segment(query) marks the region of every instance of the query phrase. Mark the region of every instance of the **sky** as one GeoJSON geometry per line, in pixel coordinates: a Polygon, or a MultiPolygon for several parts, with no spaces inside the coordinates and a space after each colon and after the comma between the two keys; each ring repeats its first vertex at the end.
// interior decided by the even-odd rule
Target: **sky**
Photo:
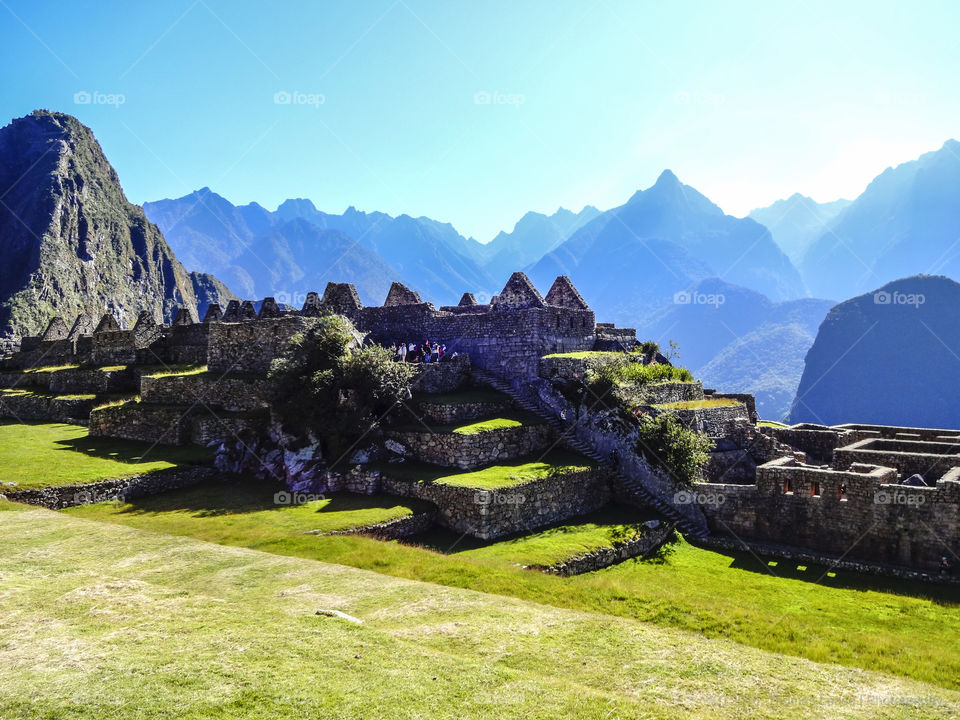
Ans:
{"type": "Polygon", "coordinates": [[[461,233],[485,242],[528,212],[618,206],[668,168],[734,216],[800,191],[819,201],[856,197],[876,174],[960,136],[960,60],[955,31],[960,24],[960,2],[643,2],[540,0],[477,3],[380,0],[349,2],[244,2],[236,0],[167,0],[161,3],[0,0],[0,120],[4,122],[41,107],[73,114],[93,129],[133,203],[181,196],[206,185],[236,204],[255,201],[272,210],[287,197],[307,197],[328,213],[349,207],[451,221],[461,233]]]}

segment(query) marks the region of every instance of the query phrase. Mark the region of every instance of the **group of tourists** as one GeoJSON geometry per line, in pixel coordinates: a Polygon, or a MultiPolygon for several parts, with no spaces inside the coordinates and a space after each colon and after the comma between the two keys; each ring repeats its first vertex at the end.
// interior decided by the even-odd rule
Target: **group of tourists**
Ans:
{"type": "Polygon", "coordinates": [[[427,340],[421,344],[407,343],[404,342],[395,344],[394,352],[394,360],[398,362],[423,363],[439,362],[446,356],[446,345],[442,345],[438,343],[427,340]]]}

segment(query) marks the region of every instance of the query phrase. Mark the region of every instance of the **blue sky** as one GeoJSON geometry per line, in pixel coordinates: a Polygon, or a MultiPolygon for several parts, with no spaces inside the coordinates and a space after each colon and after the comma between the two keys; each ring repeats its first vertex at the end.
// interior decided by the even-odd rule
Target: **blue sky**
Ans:
{"type": "Polygon", "coordinates": [[[397,1],[270,3],[187,0],[148,3],[0,0],[0,59],[3,69],[0,117],[5,121],[40,107],[72,113],[94,130],[133,202],[175,197],[207,185],[237,204],[255,200],[272,209],[286,197],[309,197],[322,209],[338,213],[347,207],[435,217],[484,242],[514,223],[525,211],[619,205],[668,167],[730,213],[739,215],[799,190],[821,201],[856,196],[876,173],[960,136],[956,29],[960,24],[960,5],[954,2],[583,2],[519,0],[483,3],[397,1]]]}

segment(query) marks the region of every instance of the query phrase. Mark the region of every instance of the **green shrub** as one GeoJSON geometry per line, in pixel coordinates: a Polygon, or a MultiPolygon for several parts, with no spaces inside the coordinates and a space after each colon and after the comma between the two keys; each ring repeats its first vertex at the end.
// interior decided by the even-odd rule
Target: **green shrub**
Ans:
{"type": "Polygon", "coordinates": [[[348,322],[338,316],[326,316],[316,326],[291,338],[284,353],[272,362],[268,377],[272,381],[271,398],[286,430],[298,435],[310,432],[320,441],[325,457],[335,460],[408,394],[410,382],[416,371],[414,365],[393,362],[391,351],[376,345],[353,349],[349,348],[353,338],[348,322]]]}
{"type": "Polygon", "coordinates": [[[659,344],[654,341],[649,340],[644,342],[640,345],[641,352],[648,356],[653,356],[660,351],[659,344]]]}
{"type": "Polygon", "coordinates": [[[683,427],[672,413],[663,413],[656,416],[644,415],[639,422],[639,434],[636,451],[652,465],[658,466],[666,470],[675,481],[688,486],[699,478],[709,458],[709,453],[713,446],[712,441],[704,435],[683,427]]]}

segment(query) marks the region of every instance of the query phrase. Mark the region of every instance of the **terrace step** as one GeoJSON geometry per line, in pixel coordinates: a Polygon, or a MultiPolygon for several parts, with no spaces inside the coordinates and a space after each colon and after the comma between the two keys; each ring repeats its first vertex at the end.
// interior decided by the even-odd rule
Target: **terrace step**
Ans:
{"type": "Polygon", "coordinates": [[[572,425],[562,423],[552,410],[548,409],[530,393],[525,393],[518,390],[510,383],[480,368],[473,367],[470,372],[477,379],[512,397],[518,406],[543,418],[555,428],[562,443],[588,457],[607,469],[624,492],[624,500],[638,507],[645,508],[653,507],[674,522],[684,534],[700,538],[708,537],[708,533],[685,518],[668,502],[655,496],[643,487],[640,483],[625,476],[611,459],[603,455],[594,447],[574,434],[574,430],[572,425]]]}

